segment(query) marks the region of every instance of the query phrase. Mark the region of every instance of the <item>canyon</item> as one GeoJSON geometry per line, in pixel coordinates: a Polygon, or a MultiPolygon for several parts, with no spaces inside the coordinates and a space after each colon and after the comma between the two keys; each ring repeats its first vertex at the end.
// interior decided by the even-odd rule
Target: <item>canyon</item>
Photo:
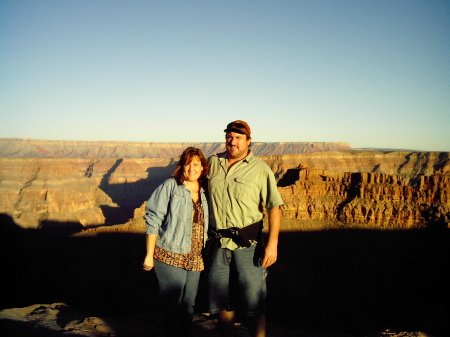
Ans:
{"type": "MultiPolygon", "coordinates": [[[[281,208],[286,229],[306,226],[321,229],[320,221],[336,222],[375,228],[411,228],[419,226],[447,226],[449,222],[450,165],[449,153],[441,152],[368,151],[351,149],[347,143],[255,143],[253,149],[257,153],[276,153],[268,155],[259,155],[274,171],[285,205],[281,208]]],[[[10,215],[17,224],[24,228],[35,228],[70,227],[74,230],[123,224],[133,219],[137,224],[142,217],[142,207],[156,186],[172,174],[179,154],[186,146],[198,146],[208,155],[222,149],[220,143],[186,143],[160,144],[91,142],[70,142],[19,140],[5,139],[0,160],[0,213],[10,215]],[[128,158],[138,153],[146,157],[128,158]],[[108,157],[121,153],[123,157],[108,157]]]]}
{"type": "MultiPolygon", "coordinates": [[[[425,336],[442,336],[450,332],[448,325],[449,302],[448,285],[450,190],[450,152],[438,152],[357,150],[344,143],[254,143],[252,149],[274,172],[283,201],[278,263],[269,269],[268,324],[277,327],[271,336],[317,336],[309,331],[327,331],[322,336],[398,336],[393,333],[369,333],[389,328],[398,331],[430,331],[425,336]]],[[[207,155],[223,150],[223,143],[62,142],[13,139],[0,139],[0,262],[3,266],[2,309],[23,307],[24,314],[41,321],[60,317],[74,308],[87,312],[79,317],[92,317],[83,323],[81,318],[68,324],[68,328],[83,328],[100,317],[131,317],[154,322],[158,300],[156,280],[153,274],[143,272],[141,266],[145,245],[143,214],[145,203],[155,188],[172,173],[181,152],[187,146],[197,146],[207,155]]],[[[6,327],[13,332],[18,328],[8,317],[6,327]]],[[[11,311],[0,311],[0,320],[9,315],[16,315],[11,311]]]]}

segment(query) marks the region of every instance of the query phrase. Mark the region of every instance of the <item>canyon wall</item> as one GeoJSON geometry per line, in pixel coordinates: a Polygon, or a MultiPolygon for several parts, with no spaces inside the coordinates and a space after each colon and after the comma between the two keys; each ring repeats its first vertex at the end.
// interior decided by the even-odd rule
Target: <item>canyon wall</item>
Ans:
{"type": "MultiPolygon", "coordinates": [[[[362,226],[390,228],[405,228],[433,224],[447,225],[449,221],[449,205],[450,174],[449,153],[433,152],[383,152],[350,150],[264,156],[260,157],[272,168],[285,204],[282,209],[285,229],[289,229],[291,222],[296,229],[300,222],[335,221],[346,224],[358,224],[362,226]]],[[[142,229],[142,206],[157,185],[171,175],[177,159],[162,158],[0,158],[0,213],[10,216],[14,222],[25,228],[70,227],[83,228],[123,224],[130,220],[142,229]]]]}
{"type": "Polygon", "coordinates": [[[278,178],[278,185],[284,201],[283,216],[285,220],[317,220],[338,221],[348,224],[357,224],[374,228],[408,228],[424,225],[435,225],[446,226],[450,220],[450,204],[449,200],[450,188],[450,170],[449,153],[427,152],[370,152],[360,151],[348,152],[313,153],[298,155],[272,156],[262,158],[270,165],[278,178]]]}
{"type": "Polygon", "coordinates": [[[344,173],[334,171],[297,169],[298,178],[293,184],[280,188],[285,204],[283,208],[283,217],[287,220],[319,220],[338,221],[349,224],[358,224],[368,228],[412,228],[424,225],[437,226],[447,225],[449,221],[450,203],[449,204],[450,175],[436,174],[429,176],[421,176],[416,184],[410,186],[410,180],[404,178],[399,175],[392,175],[368,172],[344,173]]]}
{"type": "MultiPolygon", "coordinates": [[[[339,226],[379,229],[403,229],[423,227],[447,227],[450,220],[450,168],[449,153],[423,153],[393,152],[389,153],[354,151],[356,152],[331,152],[261,157],[272,169],[278,181],[278,187],[284,202],[282,209],[283,223],[283,230],[296,230],[300,229],[315,230],[328,228],[332,222],[334,227],[339,226]]],[[[144,204],[136,211],[133,219],[126,224],[143,230],[144,204]]]]}
{"type": "Polygon", "coordinates": [[[149,197],[154,188],[164,179],[170,175],[173,165],[171,159],[104,159],[54,158],[0,158],[0,213],[9,215],[20,227],[29,228],[64,226],[79,226],[88,227],[121,223],[126,221],[133,215],[133,210],[149,197]]]}
{"type": "MultiPolygon", "coordinates": [[[[5,138],[0,138],[0,157],[27,158],[177,158],[182,152],[186,148],[190,146],[200,148],[206,157],[218,152],[224,151],[224,145],[223,141],[219,142],[205,143],[174,143],[99,141],[60,141],[27,139],[5,138]]],[[[337,150],[351,150],[349,143],[337,142],[276,142],[270,143],[252,142],[252,149],[257,156],[291,154],[337,150]]]]}

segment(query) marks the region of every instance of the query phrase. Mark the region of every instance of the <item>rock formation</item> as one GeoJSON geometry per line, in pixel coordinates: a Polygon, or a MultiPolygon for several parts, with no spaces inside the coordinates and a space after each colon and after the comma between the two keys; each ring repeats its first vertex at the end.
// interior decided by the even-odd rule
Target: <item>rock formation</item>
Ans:
{"type": "Polygon", "coordinates": [[[349,224],[359,224],[374,228],[409,228],[422,225],[432,225],[447,226],[450,220],[450,162],[448,153],[419,153],[397,152],[388,153],[366,152],[325,152],[317,153],[268,157],[262,157],[272,168],[279,179],[278,185],[284,201],[283,218],[287,220],[321,220],[338,221],[349,224]]]}
{"type": "Polygon", "coordinates": [[[405,229],[428,224],[435,224],[446,225],[450,220],[449,216],[450,208],[449,198],[450,186],[450,176],[439,173],[428,177],[422,176],[414,186],[410,185],[409,180],[400,176],[367,172],[343,173],[334,171],[299,169],[297,173],[298,179],[291,185],[280,188],[285,204],[283,208],[283,217],[287,220],[325,220],[338,221],[349,224],[358,224],[374,228],[401,228],[405,229]]]}
{"type": "MultiPolygon", "coordinates": [[[[200,148],[206,156],[219,152],[224,150],[224,142],[202,143],[163,143],[139,142],[67,141],[36,140],[30,139],[0,138],[0,157],[31,158],[143,158],[177,158],[185,148],[191,146],[200,148]]],[[[270,143],[254,142],[252,146],[254,152],[257,156],[296,153],[302,153],[337,150],[351,150],[349,143],[327,142],[276,142],[270,143]]]]}
{"type": "MultiPolygon", "coordinates": [[[[359,151],[353,150],[262,156],[275,173],[285,204],[283,211],[284,220],[306,221],[323,220],[387,228],[408,228],[420,225],[436,223],[444,225],[449,223],[449,178],[450,174],[449,153],[429,152],[393,152],[359,151]]],[[[24,227],[35,228],[42,226],[78,226],[89,227],[124,223],[133,216],[133,212],[147,200],[154,188],[171,174],[178,158],[0,158],[0,212],[12,216],[16,223],[24,227]]]]}
{"type": "Polygon", "coordinates": [[[36,228],[40,226],[50,227],[58,225],[76,227],[105,224],[105,217],[100,206],[118,207],[108,195],[100,189],[98,185],[89,179],[82,176],[73,163],[57,159],[8,159],[0,158],[0,213],[10,214],[18,224],[25,228],[36,228]]]}
{"type": "MultiPolygon", "coordinates": [[[[321,169],[310,169],[304,164],[303,155],[297,155],[295,161],[291,155],[291,165],[286,165],[283,159],[263,158],[273,169],[277,176],[281,177],[278,182],[279,190],[285,203],[282,208],[283,224],[283,230],[297,230],[301,228],[311,230],[323,229],[321,221],[326,223],[339,222],[350,227],[382,229],[404,229],[431,226],[447,227],[450,221],[450,167],[448,159],[438,160],[432,165],[440,168],[431,175],[427,176],[423,175],[423,171],[402,169],[402,174],[395,174],[364,172],[347,172],[343,170],[356,170],[361,163],[352,168],[347,160],[345,168],[332,171],[321,169]]],[[[139,208],[135,210],[134,218],[128,225],[132,223],[138,228],[143,229],[144,204],[139,208]]],[[[330,162],[337,159],[330,155],[327,167],[331,166],[330,162]]],[[[378,161],[375,165],[380,172],[382,165],[378,161]]],[[[426,161],[425,172],[427,165],[431,165],[430,161],[426,161]]],[[[317,162],[315,167],[321,167],[317,162]]],[[[411,168],[418,166],[411,164],[411,168]]]]}

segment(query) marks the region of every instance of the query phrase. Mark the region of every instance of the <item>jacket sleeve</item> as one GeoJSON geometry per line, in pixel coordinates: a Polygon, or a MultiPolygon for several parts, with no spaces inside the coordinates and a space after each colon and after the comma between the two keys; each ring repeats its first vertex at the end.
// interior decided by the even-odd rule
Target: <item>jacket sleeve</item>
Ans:
{"type": "Polygon", "coordinates": [[[146,234],[152,234],[159,235],[159,229],[163,223],[167,213],[168,207],[169,202],[171,194],[171,185],[170,180],[166,180],[165,182],[158,186],[151,196],[147,202],[144,216],[146,224],[146,234]]]}

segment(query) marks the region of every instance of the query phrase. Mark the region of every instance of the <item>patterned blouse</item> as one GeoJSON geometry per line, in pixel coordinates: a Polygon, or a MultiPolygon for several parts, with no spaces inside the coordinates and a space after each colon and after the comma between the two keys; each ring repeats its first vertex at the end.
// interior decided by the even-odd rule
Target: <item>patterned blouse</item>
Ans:
{"type": "Polygon", "coordinates": [[[159,261],[175,267],[183,268],[189,271],[201,271],[204,269],[204,265],[201,252],[203,247],[204,217],[203,207],[200,201],[197,203],[193,203],[193,216],[192,233],[191,252],[186,254],[173,253],[160,248],[156,245],[154,253],[154,258],[159,261]]]}

